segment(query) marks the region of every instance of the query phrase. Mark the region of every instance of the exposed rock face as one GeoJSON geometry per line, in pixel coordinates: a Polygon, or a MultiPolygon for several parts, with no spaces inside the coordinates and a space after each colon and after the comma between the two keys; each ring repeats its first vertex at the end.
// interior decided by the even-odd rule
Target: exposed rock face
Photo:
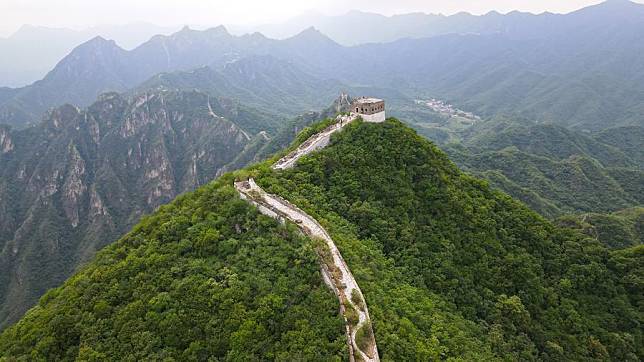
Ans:
{"type": "Polygon", "coordinates": [[[102,95],[93,105],[84,110],[68,105],[52,110],[38,127],[17,131],[0,128],[0,329],[20,317],[49,288],[57,285],[71,275],[79,264],[93,256],[96,251],[128,230],[140,217],[177,196],[209,181],[259,141],[259,148],[269,140],[265,137],[250,137],[236,123],[235,114],[244,114],[227,102],[225,109],[219,100],[197,92],[154,92],[127,99],[115,93],[102,95]],[[209,105],[217,116],[210,114],[209,105]]]}
{"type": "Polygon", "coordinates": [[[11,138],[7,129],[0,127],[0,152],[4,154],[9,152],[13,150],[14,146],[11,138]]]}
{"type": "Polygon", "coordinates": [[[69,150],[69,156],[67,172],[62,190],[63,194],[62,197],[63,207],[66,215],[73,228],[77,227],[79,223],[79,206],[81,199],[87,188],[83,181],[85,174],[85,162],[78,151],[75,145],[70,145],[69,150]]]}

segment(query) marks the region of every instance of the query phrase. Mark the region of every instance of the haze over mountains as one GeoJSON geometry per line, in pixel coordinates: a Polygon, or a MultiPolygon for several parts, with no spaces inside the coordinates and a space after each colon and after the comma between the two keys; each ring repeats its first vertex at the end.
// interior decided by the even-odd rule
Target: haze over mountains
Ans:
{"type": "MultiPolygon", "coordinates": [[[[111,91],[123,92],[132,89],[149,78],[162,72],[185,71],[208,66],[233,78],[239,78],[240,74],[230,74],[244,69],[246,62],[254,62],[243,58],[249,56],[284,54],[282,62],[290,61],[297,64],[304,64],[302,58],[308,49],[306,34],[283,41],[275,41],[256,34],[237,37],[230,35],[222,26],[204,31],[196,31],[186,27],[180,31],[169,36],[158,35],[130,51],[123,50],[113,41],[97,37],[77,47],[66,57],[42,80],[23,88],[4,91],[10,94],[0,107],[0,121],[18,126],[37,121],[42,113],[55,104],[69,103],[84,106],[93,102],[100,93],[111,91]],[[236,65],[229,64],[237,61],[243,62],[236,65]]],[[[317,98],[314,105],[318,107],[328,104],[339,92],[337,86],[323,103],[317,98]]],[[[256,58],[259,67],[273,66],[274,71],[281,66],[275,61],[262,61],[256,58]]],[[[241,82],[237,87],[252,89],[256,85],[252,82],[241,82]]],[[[290,111],[310,108],[311,104],[298,104],[296,108],[291,107],[290,111]]],[[[296,79],[279,77],[288,87],[296,79]]],[[[212,79],[211,88],[217,88],[223,85],[212,79]]],[[[254,69],[246,69],[251,77],[254,69]]],[[[310,86],[315,84],[316,80],[309,80],[310,86]]],[[[287,69],[282,64],[279,71],[287,69]]],[[[304,91],[310,91],[318,88],[309,88],[304,91]]],[[[291,72],[298,72],[296,67],[291,72]]]]}
{"type": "MultiPolygon", "coordinates": [[[[253,56],[271,56],[299,69],[316,82],[336,81],[349,87],[365,87],[383,93],[388,89],[400,93],[400,101],[407,104],[417,97],[430,96],[445,99],[485,116],[503,113],[520,114],[540,122],[552,122],[582,130],[598,130],[619,125],[641,125],[644,68],[640,55],[644,50],[644,5],[618,0],[614,0],[565,15],[529,15],[527,21],[522,14],[488,15],[477,19],[498,18],[487,31],[463,35],[454,34],[348,47],[341,46],[316,29],[310,28],[289,39],[274,40],[257,33],[240,36],[230,35],[223,26],[200,32],[186,28],[170,36],[156,36],[131,51],[125,51],[113,42],[98,38],[81,45],[59,63],[42,81],[20,89],[3,89],[0,98],[0,122],[20,126],[38,121],[45,109],[63,103],[89,105],[101,92],[128,90],[158,73],[192,69],[207,66],[219,71],[227,64],[253,56]]],[[[301,107],[314,108],[322,105],[295,97],[301,107]]],[[[324,100],[327,105],[333,97],[324,100]]]]}
{"type": "Polygon", "coordinates": [[[343,15],[329,16],[313,12],[296,17],[282,23],[243,27],[230,27],[235,34],[241,34],[256,31],[272,38],[283,39],[294,35],[312,26],[342,45],[349,46],[370,43],[392,42],[404,38],[424,38],[450,34],[505,34],[513,38],[538,38],[562,28],[575,28],[575,22],[586,18],[610,15],[597,8],[609,6],[613,9],[607,11],[619,11],[634,4],[627,0],[610,0],[604,4],[592,6],[566,14],[555,14],[548,12],[537,14],[515,11],[504,14],[494,11],[481,15],[475,15],[465,12],[447,16],[439,14],[412,13],[387,16],[379,14],[353,10],[343,15]],[[351,27],[351,23],[360,25],[351,27]],[[346,31],[349,26],[352,31],[346,31]]]}
{"type": "Polygon", "coordinates": [[[59,61],[78,45],[99,35],[114,40],[121,46],[127,49],[133,48],[148,40],[153,36],[159,34],[170,34],[179,28],[157,26],[152,24],[142,23],[136,23],[117,26],[97,26],[82,30],[74,30],[62,28],[51,28],[39,26],[25,25],[6,38],[0,38],[0,54],[6,55],[0,58],[0,86],[13,87],[18,87],[30,84],[44,77],[55,65],[59,61]]]}

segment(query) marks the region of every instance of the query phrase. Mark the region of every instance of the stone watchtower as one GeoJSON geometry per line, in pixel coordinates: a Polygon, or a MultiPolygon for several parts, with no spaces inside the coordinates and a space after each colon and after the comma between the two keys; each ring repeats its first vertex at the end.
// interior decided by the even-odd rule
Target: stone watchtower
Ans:
{"type": "Polygon", "coordinates": [[[354,100],[351,107],[351,113],[360,116],[364,121],[369,122],[384,122],[386,117],[385,116],[385,105],[384,100],[380,99],[374,98],[361,97],[354,100]]]}

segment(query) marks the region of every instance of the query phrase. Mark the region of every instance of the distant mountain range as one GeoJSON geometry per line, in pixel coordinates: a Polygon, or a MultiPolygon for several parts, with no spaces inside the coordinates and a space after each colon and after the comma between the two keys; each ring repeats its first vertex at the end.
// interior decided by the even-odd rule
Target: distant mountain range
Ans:
{"type": "Polygon", "coordinates": [[[534,210],[548,217],[556,217],[567,213],[590,212],[608,212],[644,204],[644,173],[639,165],[644,161],[640,154],[631,152],[629,142],[623,142],[625,133],[631,133],[635,138],[644,131],[642,127],[615,128],[606,130],[594,137],[569,130],[560,126],[539,124],[514,119],[489,121],[469,129],[462,142],[443,146],[454,161],[463,169],[489,180],[491,184],[527,204],[534,210]]]}
{"type": "MultiPolygon", "coordinates": [[[[405,38],[424,38],[450,34],[506,34],[513,37],[522,38],[538,37],[567,21],[569,13],[565,15],[546,13],[537,15],[515,11],[504,15],[497,12],[492,12],[479,16],[466,13],[460,13],[449,16],[419,13],[413,13],[389,16],[353,10],[341,16],[328,16],[316,13],[309,13],[291,19],[284,23],[258,26],[228,26],[232,33],[237,35],[258,32],[270,38],[284,39],[295,35],[312,26],[318,29],[340,44],[348,46],[370,43],[390,42],[405,38]],[[351,31],[347,31],[347,26],[351,26],[351,31]]],[[[7,38],[0,38],[0,54],[11,54],[0,58],[0,87],[22,87],[43,78],[50,69],[76,46],[97,36],[113,40],[125,49],[132,49],[158,34],[167,35],[177,31],[180,27],[161,26],[145,23],[135,23],[122,25],[104,25],[81,30],[26,25],[7,38]]],[[[614,0],[615,6],[626,1],[614,0]]]]}
{"type": "MultiPolygon", "coordinates": [[[[133,89],[150,78],[163,72],[188,71],[207,66],[217,70],[205,79],[195,77],[195,73],[185,73],[176,80],[177,87],[192,83],[195,88],[226,91],[249,97],[257,93],[264,97],[271,97],[271,92],[284,87],[276,96],[294,93],[290,109],[292,117],[303,109],[319,107],[330,103],[340,90],[339,83],[326,83],[320,79],[311,79],[310,75],[302,72],[297,67],[308,52],[310,45],[306,38],[308,33],[283,41],[271,40],[258,34],[239,37],[231,36],[223,26],[200,32],[186,28],[170,36],[158,35],[130,51],[124,50],[113,41],[97,37],[79,46],[61,61],[44,79],[24,88],[4,89],[0,109],[0,121],[12,125],[19,126],[38,121],[41,114],[51,107],[66,103],[84,106],[91,104],[100,93],[114,91],[121,92],[133,89]],[[325,88],[333,90],[333,94],[326,92],[327,98],[321,97],[325,88]],[[312,102],[307,104],[297,97],[307,97],[312,102]],[[272,54],[279,55],[279,60],[267,58],[272,54]],[[312,95],[314,89],[318,96],[312,95]],[[232,88],[242,89],[236,92],[232,88]]],[[[158,76],[148,82],[148,87],[166,84],[166,79],[176,79],[178,76],[158,76]]],[[[332,43],[327,37],[322,40],[332,43]]]]}
{"type": "MultiPolygon", "coordinates": [[[[103,91],[128,91],[162,72],[189,71],[206,66],[225,76],[204,81],[189,73],[169,76],[151,83],[189,85],[206,89],[230,88],[228,83],[244,79],[243,84],[234,83],[240,97],[269,96],[276,89],[292,96],[286,102],[301,111],[329,103],[339,91],[361,89],[376,93],[378,89],[400,95],[389,104],[411,102],[417,96],[430,96],[448,100],[462,108],[474,111],[486,117],[502,114],[519,114],[535,121],[555,123],[581,130],[595,131],[617,126],[642,125],[644,108],[644,5],[618,0],[614,0],[565,15],[529,16],[530,21],[513,20],[516,26],[507,26],[503,32],[493,31],[462,35],[455,34],[349,47],[342,46],[315,29],[309,28],[293,37],[282,40],[269,39],[258,33],[234,37],[221,26],[201,32],[186,28],[170,36],[156,36],[133,50],[127,51],[102,38],[96,38],[78,47],[58,64],[43,80],[24,88],[0,90],[0,122],[20,126],[38,121],[41,114],[49,108],[64,103],[88,105],[103,91]],[[321,100],[313,96],[320,88],[322,96],[321,100]],[[231,71],[242,72],[234,77],[231,71]]],[[[500,18],[513,19],[521,14],[511,13],[500,18]]]]}
{"type": "Polygon", "coordinates": [[[295,35],[312,26],[319,30],[341,45],[352,46],[368,43],[384,43],[406,38],[426,38],[451,34],[475,34],[479,35],[504,34],[515,39],[533,39],[558,33],[563,29],[575,29],[577,21],[584,21],[601,16],[621,16],[621,11],[625,8],[636,6],[636,4],[627,0],[609,0],[603,4],[589,7],[566,14],[555,14],[547,12],[540,14],[515,11],[505,14],[493,11],[483,15],[473,15],[464,11],[448,16],[437,14],[428,14],[419,12],[387,16],[375,13],[352,10],[343,15],[331,16],[313,12],[290,19],[282,23],[253,26],[231,26],[231,31],[236,34],[259,32],[271,38],[284,39],[295,35]]]}
{"type": "Polygon", "coordinates": [[[144,23],[133,23],[135,24],[98,26],[82,30],[76,30],[26,25],[7,38],[0,38],[0,63],[0,86],[18,87],[30,84],[44,77],[55,65],[59,61],[78,45],[100,35],[108,39],[113,39],[121,46],[127,49],[131,49],[150,39],[153,35],[162,34],[170,34],[179,28],[165,27],[144,23]]]}

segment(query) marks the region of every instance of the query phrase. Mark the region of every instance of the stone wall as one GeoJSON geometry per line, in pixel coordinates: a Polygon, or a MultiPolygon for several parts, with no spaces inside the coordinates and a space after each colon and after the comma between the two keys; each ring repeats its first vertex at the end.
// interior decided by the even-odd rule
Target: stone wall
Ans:
{"type": "Polygon", "coordinates": [[[357,114],[357,116],[361,117],[365,122],[369,122],[376,123],[384,122],[386,118],[385,114],[385,110],[384,111],[369,115],[365,114],[357,114]]]}

